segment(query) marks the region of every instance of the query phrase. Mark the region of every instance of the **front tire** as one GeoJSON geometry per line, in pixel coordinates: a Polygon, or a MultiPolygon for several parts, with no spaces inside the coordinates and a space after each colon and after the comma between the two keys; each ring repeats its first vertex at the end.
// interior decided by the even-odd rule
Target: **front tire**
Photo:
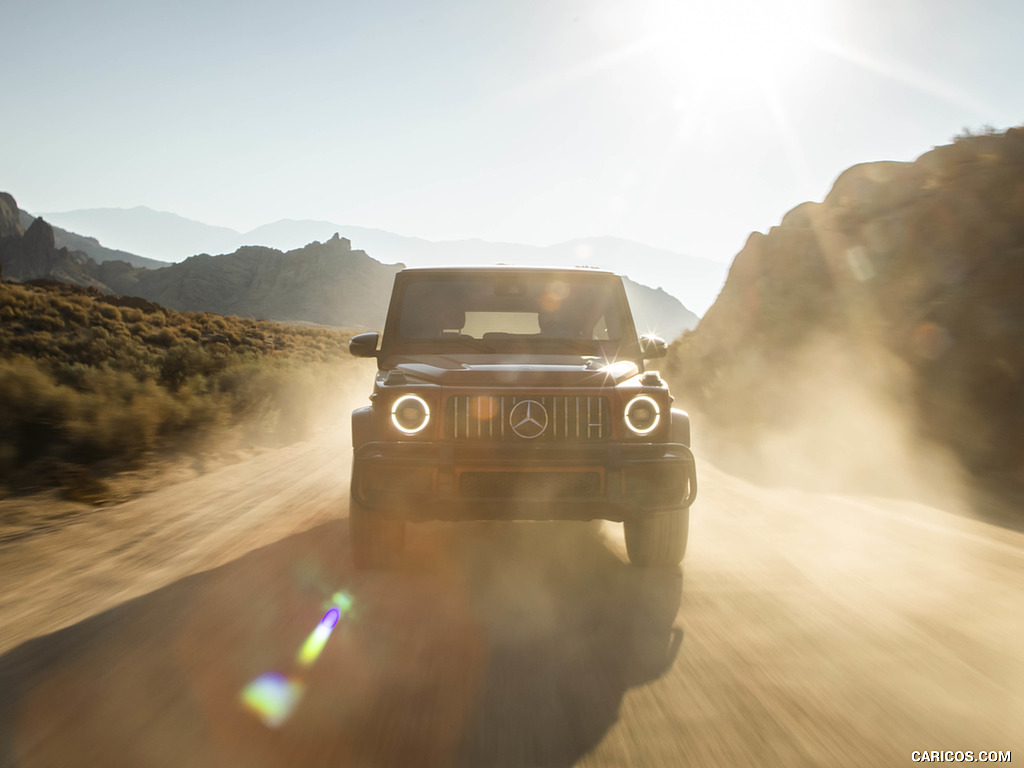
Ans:
{"type": "Polygon", "coordinates": [[[404,550],[405,536],[405,522],[401,520],[389,520],[378,514],[365,509],[351,498],[349,510],[349,539],[352,558],[356,568],[362,570],[395,568],[399,563],[404,550]]]}
{"type": "Polygon", "coordinates": [[[689,522],[689,507],[648,515],[639,515],[624,521],[624,534],[627,553],[632,564],[643,567],[665,567],[676,566],[682,561],[687,546],[689,522]]]}

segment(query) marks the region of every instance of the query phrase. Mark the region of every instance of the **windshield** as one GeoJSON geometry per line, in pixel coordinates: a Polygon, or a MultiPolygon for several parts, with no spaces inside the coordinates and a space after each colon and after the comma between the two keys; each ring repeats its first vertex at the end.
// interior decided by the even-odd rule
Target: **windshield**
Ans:
{"type": "Polygon", "coordinates": [[[463,348],[497,352],[514,351],[565,352],[601,355],[617,349],[625,342],[635,341],[635,333],[618,278],[604,274],[538,272],[503,274],[430,274],[410,276],[396,295],[389,321],[389,344],[443,350],[463,348]]]}

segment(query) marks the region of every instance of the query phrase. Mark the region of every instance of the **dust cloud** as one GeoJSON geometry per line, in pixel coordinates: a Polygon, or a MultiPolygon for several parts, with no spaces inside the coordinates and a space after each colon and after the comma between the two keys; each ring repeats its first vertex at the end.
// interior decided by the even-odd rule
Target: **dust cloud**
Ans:
{"type": "Polygon", "coordinates": [[[870,494],[915,500],[952,511],[965,511],[968,478],[952,452],[923,435],[910,372],[902,361],[876,347],[867,349],[821,334],[788,359],[757,363],[737,374],[748,390],[732,389],[727,400],[711,401],[691,411],[696,451],[731,473],[771,486],[790,486],[813,491],[870,494]]]}
{"type": "Polygon", "coordinates": [[[56,490],[0,499],[0,570],[4,575],[4,588],[0,596],[0,651],[77,622],[194,573],[220,566],[254,549],[347,515],[351,453],[349,413],[366,402],[372,385],[373,367],[346,365],[342,376],[297,390],[283,404],[273,424],[292,418],[296,423],[274,431],[263,421],[213,433],[194,443],[193,451],[106,478],[103,492],[110,502],[97,506],[68,499],[56,490]]]}
{"type": "Polygon", "coordinates": [[[276,382],[266,397],[271,401],[243,420],[198,437],[185,456],[203,465],[212,461],[216,466],[219,457],[236,458],[248,451],[265,451],[312,439],[329,441],[332,436],[338,441],[337,449],[350,447],[350,414],[354,409],[368,404],[375,368],[372,361],[354,360],[341,363],[302,368],[276,382]]]}

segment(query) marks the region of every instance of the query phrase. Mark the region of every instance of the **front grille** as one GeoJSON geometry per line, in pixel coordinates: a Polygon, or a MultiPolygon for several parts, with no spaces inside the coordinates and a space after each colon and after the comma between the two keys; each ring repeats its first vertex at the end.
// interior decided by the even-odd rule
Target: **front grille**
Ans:
{"type": "Polygon", "coordinates": [[[601,475],[595,472],[514,472],[493,471],[489,472],[463,472],[459,477],[459,495],[466,498],[511,499],[540,499],[593,498],[601,496],[601,475]]]}
{"type": "Polygon", "coordinates": [[[606,440],[611,434],[611,415],[607,399],[601,396],[458,395],[448,398],[445,414],[444,431],[447,439],[471,441],[509,441],[530,443],[576,441],[583,442],[606,440]]]}

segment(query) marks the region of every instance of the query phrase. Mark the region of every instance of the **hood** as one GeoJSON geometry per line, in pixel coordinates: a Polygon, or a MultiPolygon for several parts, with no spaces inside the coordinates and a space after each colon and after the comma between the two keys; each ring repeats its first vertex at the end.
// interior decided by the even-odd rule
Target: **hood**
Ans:
{"type": "Polygon", "coordinates": [[[423,359],[398,362],[394,368],[401,371],[411,380],[425,381],[451,387],[498,386],[604,387],[613,386],[639,373],[639,367],[632,361],[609,362],[593,358],[559,358],[551,356],[502,356],[499,363],[491,356],[479,356],[480,360],[456,359],[445,356],[432,356],[423,359]]]}

